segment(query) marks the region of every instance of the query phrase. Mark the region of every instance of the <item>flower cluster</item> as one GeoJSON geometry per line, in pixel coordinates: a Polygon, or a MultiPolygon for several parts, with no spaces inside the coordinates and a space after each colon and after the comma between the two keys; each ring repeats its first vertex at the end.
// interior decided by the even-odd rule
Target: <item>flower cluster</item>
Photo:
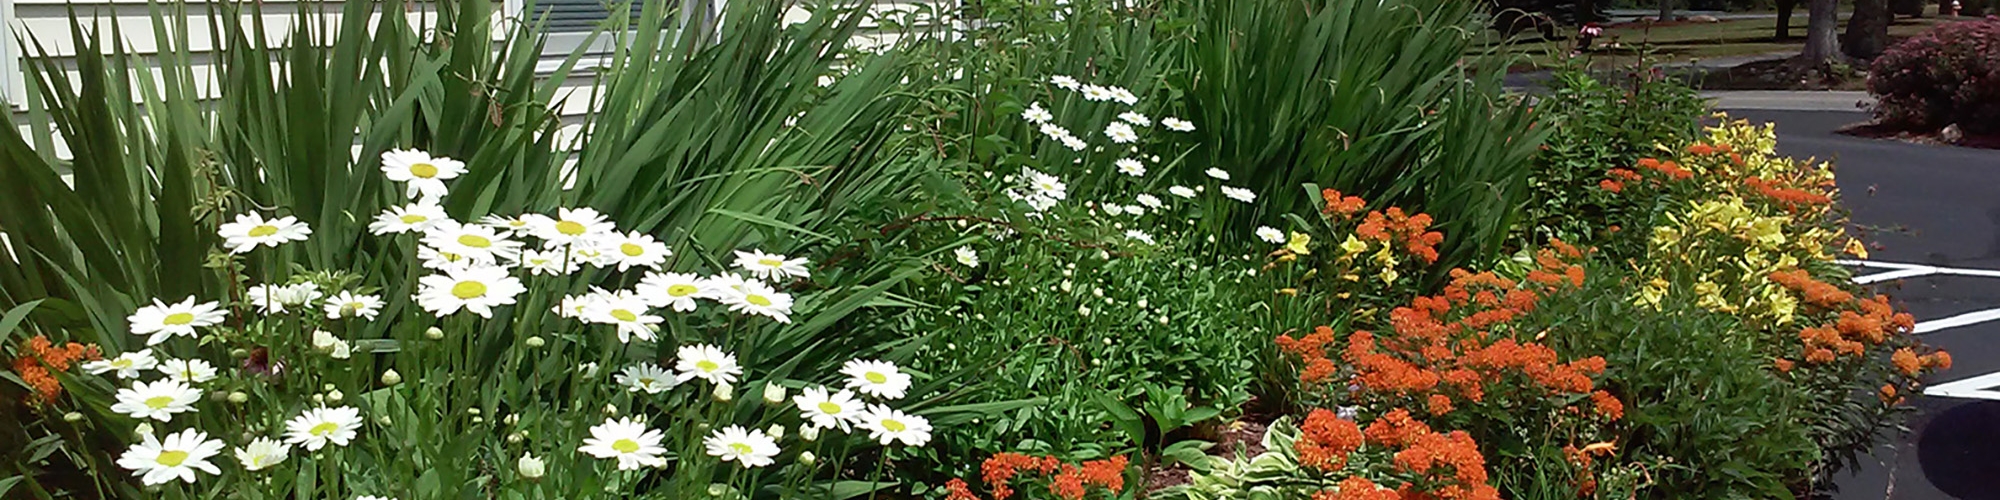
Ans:
{"type": "MultiPolygon", "coordinates": [[[[38,406],[56,403],[64,390],[53,374],[67,372],[78,361],[90,362],[84,366],[97,366],[92,364],[101,362],[102,356],[97,346],[70,342],[57,346],[45,336],[37,335],[30,338],[24,343],[22,351],[13,362],[11,369],[34,390],[28,396],[27,403],[38,406]]],[[[139,360],[127,359],[125,366],[134,366],[139,360]]],[[[95,372],[107,371],[112,368],[107,365],[95,372]]]]}
{"type": "Polygon", "coordinates": [[[1473,438],[1464,431],[1438,433],[1422,422],[1415,420],[1404,408],[1393,408],[1368,424],[1364,431],[1355,421],[1341,418],[1333,411],[1314,409],[1303,421],[1300,434],[1292,444],[1301,464],[1326,474],[1351,474],[1334,489],[1315,493],[1315,500],[1353,500],[1415,498],[1470,499],[1499,499],[1498,490],[1489,484],[1485,460],[1473,438]],[[1365,449],[1378,450],[1389,455],[1393,470],[1401,475],[1403,482],[1398,489],[1385,488],[1364,476],[1365,469],[1347,469],[1349,455],[1365,449]]]}
{"type": "MultiPolygon", "coordinates": [[[[1085,461],[1080,464],[1065,463],[1052,456],[1034,456],[1003,451],[990,457],[981,464],[981,479],[989,487],[991,500],[1003,500],[1011,497],[1017,492],[1011,484],[1020,474],[1032,472],[1048,478],[1050,494],[1066,500],[1081,500],[1095,487],[1115,497],[1123,490],[1129,463],[1126,456],[1116,456],[1108,459],[1085,461]]],[[[948,500],[981,500],[980,496],[973,492],[971,486],[961,479],[951,479],[945,486],[948,500]]]]}

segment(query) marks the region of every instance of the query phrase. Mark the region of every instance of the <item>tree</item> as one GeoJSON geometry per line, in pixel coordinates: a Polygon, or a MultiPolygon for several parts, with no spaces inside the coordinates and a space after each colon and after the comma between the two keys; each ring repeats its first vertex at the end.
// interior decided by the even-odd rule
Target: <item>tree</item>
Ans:
{"type": "Polygon", "coordinates": [[[1854,0],[1854,10],[1840,43],[1845,53],[1850,57],[1867,60],[1878,56],[1885,50],[1888,37],[1888,26],[1890,19],[1888,0],[1854,0]]]}
{"type": "Polygon", "coordinates": [[[1673,0],[1660,0],[1659,3],[1660,9],[1660,13],[1658,17],[1658,22],[1667,22],[1673,19],[1673,0]]]}
{"type": "Polygon", "coordinates": [[[1896,15],[1910,17],[1923,17],[1926,4],[1925,0],[1890,0],[1890,9],[1896,15]]]}
{"type": "Polygon", "coordinates": [[[1837,37],[1837,19],[1839,0],[1807,0],[1808,14],[1807,38],[1801,54],[1795,62],[1807,66],[1818,66],[1832,62],[1839,57],[1839,41],[1837,37]]]}
{"type": "Polygon", "coordinates": [[[1790,21],[1798,0],[1776,0],[1777,11],[1777,22],[1775,38],[1778,40],[1788,40],[1792,37],[1789,30],[1790,26],[1790,21]]]}

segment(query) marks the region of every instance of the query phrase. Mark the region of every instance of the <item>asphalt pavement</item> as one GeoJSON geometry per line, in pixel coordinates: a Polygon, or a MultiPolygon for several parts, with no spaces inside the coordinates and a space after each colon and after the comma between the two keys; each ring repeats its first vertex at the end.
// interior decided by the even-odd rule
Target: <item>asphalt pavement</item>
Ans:
{"type": "MultiPolygon", "coordinates": [[[[1874,267],[1858,268],[1857,275],[1900,272],[1869,285],[1887,294],[1917,317],[1921,340],[1952,352],[1955,367],[1930,381],[1937,385],[2000,372],[2000,151],[1924,145],[1835,134],[1838,127],[1868,120],[1868,115],[1854,107],[1854,95],[1834,93],[1719,94],[1719,105],[1734,117],[1777,124],[1779,153],[1791,156],[1833,161],[1844,204],[1865,240],[1877,243],[1868,260],[1874,267]]],[[[1893,438],[1836,478],[1834,500],[2000,500],[2000,391],[1986,391],[1980,382],[1952,385],[1962,397],[1911,396],[1918,412],[1906,423],[1911,432],[1893,438]]],[[[1990,384],[2000,389],[2000,378],[1990,384]]]]}

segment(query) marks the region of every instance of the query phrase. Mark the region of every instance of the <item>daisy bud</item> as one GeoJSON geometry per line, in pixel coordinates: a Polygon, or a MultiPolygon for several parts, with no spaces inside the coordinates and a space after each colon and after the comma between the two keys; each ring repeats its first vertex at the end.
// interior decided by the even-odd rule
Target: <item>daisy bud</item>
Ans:
{"type": "Polygon", "coordinates": [[[386,415],[381,415],[383,416],[378,416],[376,420],[379,425],[386,426],[390,425],[392,421],[390,417],[386,415]]]}
{"type": "Polygon", "coordinates": [[[380,377],[380,382],[385,385],[395,385],[401,382],[402,378],[398,372],[393,369],[387,369],[380,377]]]}
{"type": "Polygon", "coordinates": [[[809,424],[800,426],[800,438],[808,442],[812,442],[816,441],[820,434],[820,430],[818,427],[809,424]]]}
{"type": "Polygon", "coordinates": [[[149,423],[141,422],[135,426],[134,431],[135,435],[152,435],[155,431],[149,423]]]}
{"type": "Polygon", "coordinates": [[[230,403],[241,404],[246,403],[248,399],[248,394],[240,391],[236,391],[228,394],[227,399],[230,403]]]}
{"type": "Polygon", "coordinates": [[[327,392],[334,391],[337,387],[333,384],[329,383],[322,386],[322,391],[329,391],[327,392]]]}
{"type": "Polygon", "coordinates": [[[312,395],[312,400],[317,404],[324,404],[325,400],[323,395],[319,394],[312,395]]]}
{"type": "Polygon", "coordinates": [[[226,400],[227,394],[220,392],[213,392],[209,394],[209,399],[214,402],[221,402],[226,400]]]}
{"type": "Polygon", "coordinates": [[[518,423],[519,419],[519,414],[510,414],[503,419],[503,422],[508,425],[514,425],[518,423]]]}
{"type": "Polygon", "coordinates": [[[335,390],[328,393],[326,397],[327,400],[335,402],[339,402],[344,399],[344,395],[340,390],[335,390]]]}
{"type": "Polygon", "coordinates": [[[475,416],[471,418],[471,422],[475,424],[479,424],[484,422],[484,418],[479,416],[475,416]]]}
{"type": "Polygon", "coordinates": [[[617,408],[614,405],[607,403],[603,409],[603,413],[608,417],[615,417],[619,413],[617,408]]]}
{"type": "Polygon", "coordinates": [[[1138,307],[1143,309],[1148,307],[1148,301],[1142,297],[1136,304],[1138,307]]]}
{"type": "Polygon", "coordinates": [[[434,326],[426,329],[425,333],[425,337],[431,340],[440,340],[444,338],[444,332],[439,328],[434,326]]]}
{"type": "Polygon", "coordinates": [[[1080,305],[1077,311],[1079,315],[1087,317],[1091,314],[1091,309],[1086,305],[1080,305]]]}
{"type": "Polygon", "coordinates": [[[1101,288],[1097,288],[1093,287],[1092,292],[1093,296],[1098,297],[1103,297],[1103,291],[1101,288]]]}
{"type": "Polygon", "coordinates": [[[507,435],[506,442],[510,444],[517,444],[521,443],[524,439],[523,435],[519,433],[514,433],[507,435]]]}
{"type": "Polygon", "coordinates": [[[816,456],[810,451],[803,451],[798,458],[799,463],[809,466],[816,464],[816,456]]]}
{"type": "Polygon", "coordinates": [[[730,402],[733,398],[733,385],[725,382],[717,384],[712,392],[713,399],[718,402],[730,402]]]}
{"type": "Polygon", "coordinates": [[[237,349],[232,349],[229,353],[231,357],[236,358],[243,358],[249,356],[249,351],[245,349],[239,348],[235,348],[237,349]]]}
{"type": "Polygon", "coordinates": [[[67,422],[77,422],[84,419],[84,415],[78,412],[68,412],[63,415],[63,420],[67,422]]]}
{"type": "Polygon", "coordinates": [[[781,406],[787,403],[786,398],[787,391],[785,387],[779,385],[767,383],[763,390],[763,399],[768,404],[781,406]]]}
{"type": "Polygon", "coordinates": [[[765,431],[774,439],[782,439],[785,433],[786,428],[780,424],[773,424],[765,431]]]}
{"type": "Polygon", "coordinates": [[[538,348],[545,345],[545,340],[538,336],[531,336],[524,341],[524,343],[527,347],[534,348],[538,348]]]}
{"type": "Polygon", "coordinates": [[[546,470],[543,460],[530,454],[524,454],[519,460],[517,464],[517,470],[521,476],[531,481],[537,481],[545,475],[546,470]]]}
{"type": "Polygon", "coordinates": [[[1073,285],[1069,280],[1063,280],[1059,285],[1059,289],[1063,292],[1068,292],[1072,291],[1073,285]]]}

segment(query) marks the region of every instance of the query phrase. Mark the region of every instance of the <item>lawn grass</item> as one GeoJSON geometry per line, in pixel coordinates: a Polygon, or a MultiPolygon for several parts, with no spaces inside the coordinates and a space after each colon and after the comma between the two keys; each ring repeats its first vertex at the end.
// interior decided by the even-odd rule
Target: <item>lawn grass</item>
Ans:
{"type": "MultiPolygon", "coordinates": [[[[1608,68],[1630,66],[1647,54],[1655,64],[1682,64],[1721,58],[1798,52],[1803,44],[1805,17],[1802,12],[1793,19],[1792,38],[1788,40],[1775,39],[1775,19],[1740,19],[1709,23],[1672,23],[1660,25],[1629,23],[1608,27],[1589,52],[1592,68],[1608,68]]],[[[1510,41],[1502,39],[1497,32],[1488,31],[1476,50],[1498,49],[1501,54],[1519,57],[1521,61],[1512,66],[1517,72],[1565,65],[1572,42],[1568,37],[1545,41],[1538,33],[1525,32],[1510,41]]],[[[1934,25],[1954,20],[1934,17],[1898,18],[1890,25],[1891,38],[1903,38],[1917,34],[1934,25]]]]}

